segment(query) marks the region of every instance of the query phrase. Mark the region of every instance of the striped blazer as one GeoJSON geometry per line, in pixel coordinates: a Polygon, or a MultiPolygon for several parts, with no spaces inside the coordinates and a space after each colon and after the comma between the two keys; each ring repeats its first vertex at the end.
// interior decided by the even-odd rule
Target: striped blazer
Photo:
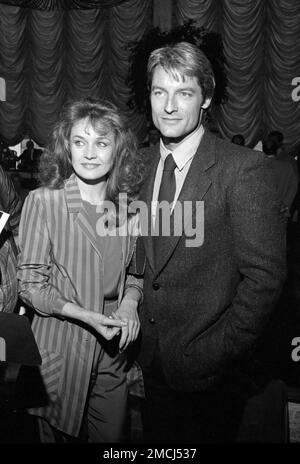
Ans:
{"type": "MultiPolygon", "coordinates": [[[[42,358],[41,373],[49,399],[48,404],[44,407],[31,409],[30,412],[43,417],[52,425],[67,434],[77,436],[80,429],[87,395],[96,343],[96,338],[87,327],[64,319],[58,315],[66,302],[70,301],[95,312],[103,312],[104,301],[103,280],[103,261],[97,245],[97,235],[90,223],[82,202],[75,174],[66,181],[63,189],[55,190],[40,188],[30,192],[24,203],[19,230],[19,240],[20,252],[18,260],[18,276],[20,297],[35,309],[35,315],[32,324],[32,329],[42,358]]],[[[136,221],[134,217],[128,224],[132,234],[122,237],[122,262],[121,283],[118,303],[122,299],[126,276],[126,268],[130,261],[134,248],[136,236],[133,232],[136,221]]],[[[125,284],[140,285],[133,276],[128,276],[125,284]]]]}

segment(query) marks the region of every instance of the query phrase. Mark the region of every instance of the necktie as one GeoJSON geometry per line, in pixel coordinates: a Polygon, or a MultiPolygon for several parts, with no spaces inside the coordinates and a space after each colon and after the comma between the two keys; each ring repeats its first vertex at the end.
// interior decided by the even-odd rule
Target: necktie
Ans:
{"type": "Polygon", "coordinates": [[[164,165],[162,178],[158,197],[158,201],[166,200],[171,204],[174,199],[176,188],[176,183],[174,169],[175,171],[176,165],[172,153],[170,153],[165,160],[164,165]]]}
{"type": "MultiPolygon", "coordinates": [[[[165,160],[163,169],[163,173],[159,193],[158,198],[158,202],[166,201],[171,205],[174,199],[176,188],[176,181],[174,172],[176,165],[172,154],[170,153],[165,160]]],[[[158,236],[153,237],[154,239],[154,245],[155,261],[161,254],[161,246],[163,246],[162,239],[163,231],[163,222],[162,209],[158,208],[156,219],[156,228],[158,225],[158,236]]],[[[169,223],[170,219],[170,215],[166,219],[169,223]]]]}

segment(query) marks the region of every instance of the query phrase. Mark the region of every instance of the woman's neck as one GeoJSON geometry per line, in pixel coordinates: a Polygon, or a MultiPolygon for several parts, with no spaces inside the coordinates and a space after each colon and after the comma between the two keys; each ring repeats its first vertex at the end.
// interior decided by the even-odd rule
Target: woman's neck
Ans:
{"type": "Polygon", "coordinates": [[[95,205],[99,204],[103,201],[104,201],[106,197],[106,193],[107,181],[105,180],[98,182],[100,183],[94,184],[89,184],[77,177],[78,186],[79,188],[82,199],[83,200],[95,205]]]}

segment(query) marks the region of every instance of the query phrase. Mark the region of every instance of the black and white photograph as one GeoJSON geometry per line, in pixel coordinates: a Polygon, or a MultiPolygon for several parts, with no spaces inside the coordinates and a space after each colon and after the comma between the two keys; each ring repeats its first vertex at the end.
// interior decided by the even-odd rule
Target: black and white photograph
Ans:
{"type": "Polygon", "coordinates": [[[89,457],[91,462],[135,462],[151,460],[201,462],[203,449],[238,449],[240,445],[281,445],[288,450],[300,442],[300,0],[0,0],[0,449],[30,450],[25,456],[59,455],[89,457]]]}

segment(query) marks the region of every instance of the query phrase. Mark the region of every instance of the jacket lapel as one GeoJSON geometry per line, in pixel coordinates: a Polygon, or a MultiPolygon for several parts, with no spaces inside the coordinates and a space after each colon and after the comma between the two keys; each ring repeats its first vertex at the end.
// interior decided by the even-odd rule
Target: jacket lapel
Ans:
{"type": "MultiPolygon", "coordinates": [[[[190,216],[185,219],[185,228],[195,215],[196,201],[202,201],[212,182],[209,175],[208,170],[215,162],[215,138],[210,132],[205,131],[196,153],[193,159],[178,199],[181,204],[183,211],[184,209],[184,202],[192,202],[192,207],[190,216]]],[[[160,238],[161,241],[160,252],[155,268],[156,275],[160,272],[167,262],[175,249],[180,239],[184,238],[184,228],[183,230],[183,236],[173,236],[160,238]]],[[[174,219],[174,214],[170,220],[174,219]]],[[[148,244],[148,250],[150,247],[148,244]]]]}
{"type": "Polygon", "coordinates": [[[72,174],[70,178],[66,181],[65,186],[66,200],[69,213],[74,216],[74,221],[88,241],[89,241],[97,253],[100,257],[102,259],[97,242],[96,230],[94,230],[89,221],[88,215],[83,205],[82,200],[76,178],[75,174],[72,174]]]}

